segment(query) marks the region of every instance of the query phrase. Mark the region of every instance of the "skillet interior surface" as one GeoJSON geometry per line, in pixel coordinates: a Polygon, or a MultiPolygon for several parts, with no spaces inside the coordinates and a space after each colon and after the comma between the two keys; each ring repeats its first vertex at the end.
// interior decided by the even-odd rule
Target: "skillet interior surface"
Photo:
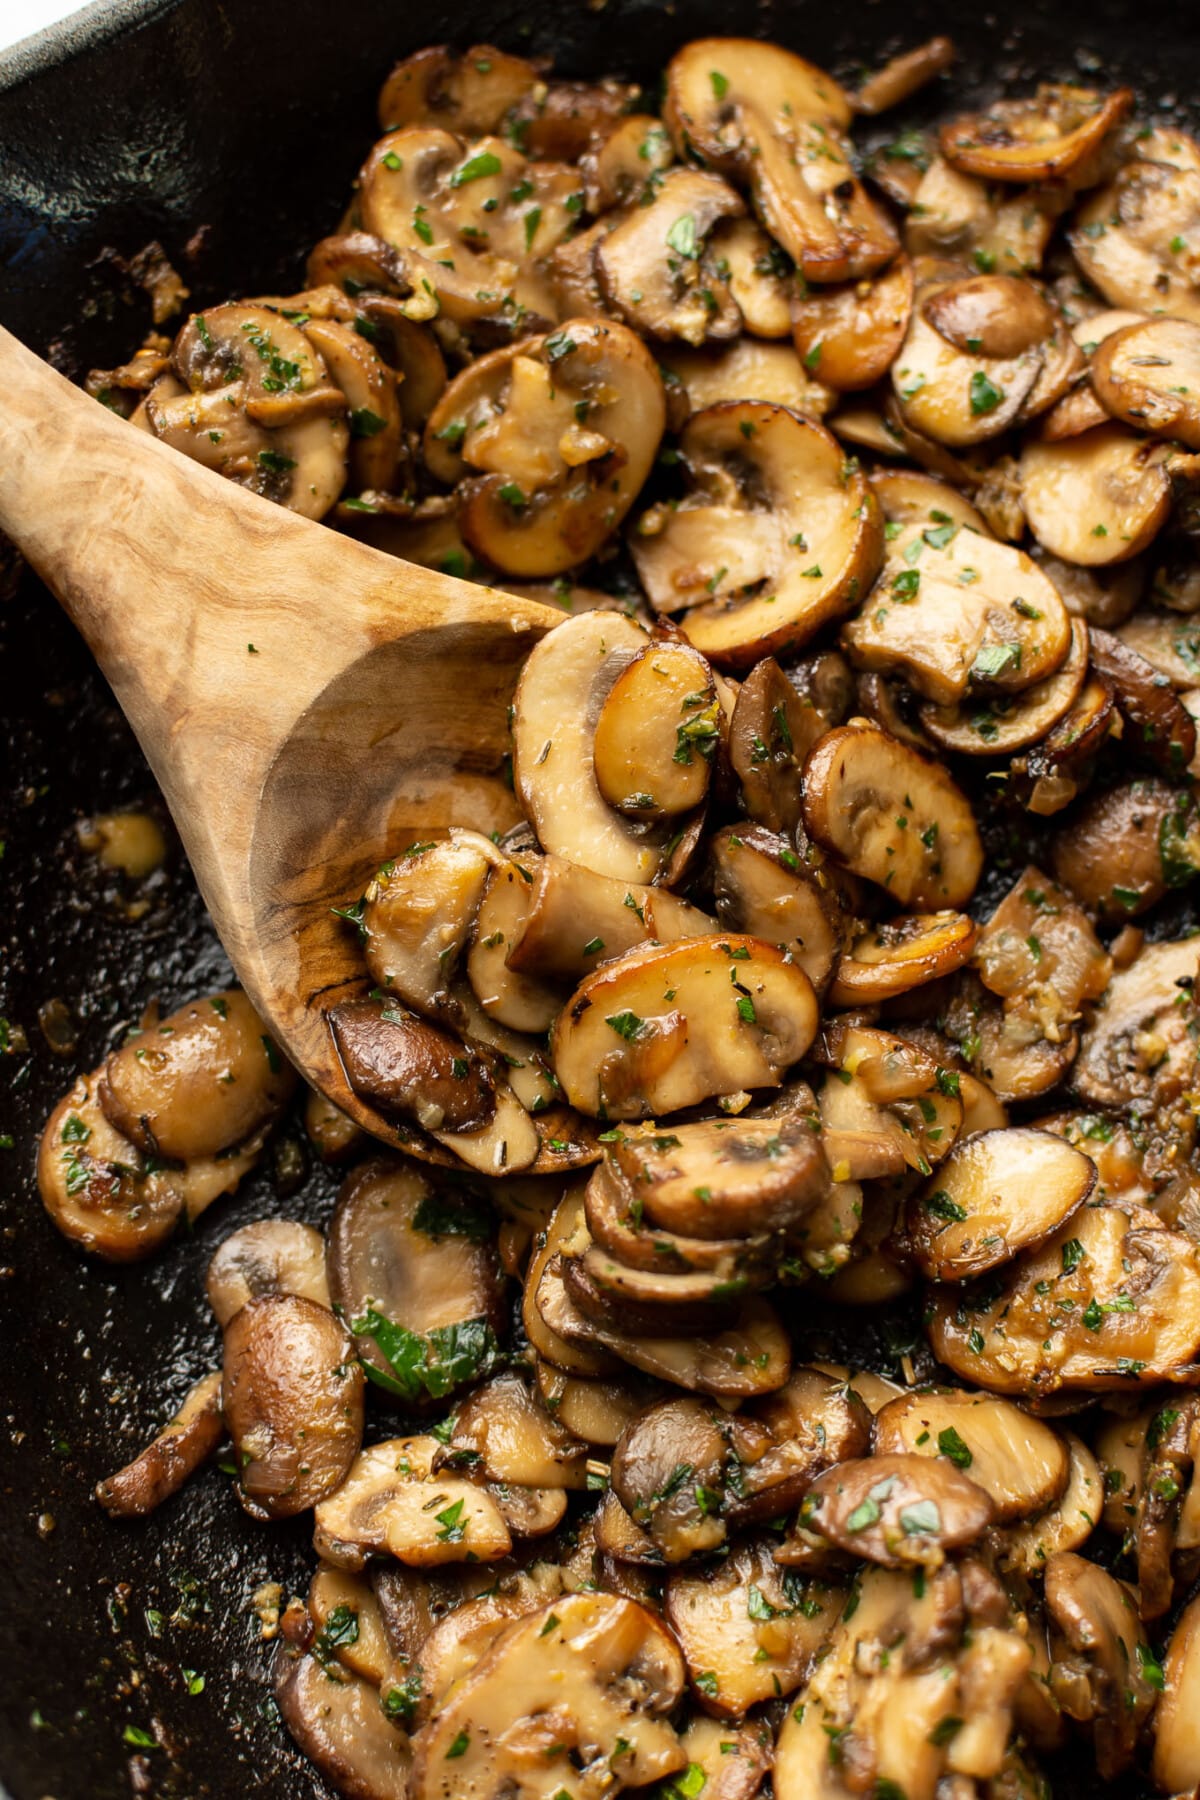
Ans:
{"type": "MultiPolygon", "coordinates": [[[[171,1008],[229,973],[178,852],[150,889],[147,916],[130,921],[117,888],[76,845],[75,822],[88,812],[160,804],[138,749],[83,647],[44,589],[28,576],[0,587],[0,1007],[12,1046],[0,1063],[0,1171],[4,1458],[0,1481],[0,1775],[13,1800],[115,1800],[132,1792],[186,1800],[256,1791],[266,1800],[328,1792],[292,1747],[274,1712],[251,1594],[266,1579],[303,1592],[311,1560],[305,1527],[257,1526],[240,1511],[227,1479],[211,1468],[144,1525],[110,1526],[90,1499],[93,1482],[132,1453],[220,1352],[201,1282],[211,1250],[234,1225],[277,1211],[322,1224],[335,1183],[318,1168],[282,1198],[270,1162],[149,1265],[120,1270],[85,1261],[58,1236],[39,1206],[33,1175],[38,1131],[51,1105],[154,995],[171,1008]],[[73,1055],[53,1055],[38,1027],[38,1007],[52,996],[66,1002],[78,1031],[73,1055]],[[161,1747],[141,1752],[123,1736],[128,1728],[159,1733],[161,1747]]],[[[493,41],[520,52],[553,56],[561,74],[634,76],[652,84],[673,49],[692,35],[737,30],[776,38],[844,75],[938,29],[952,32],[962,55],[956,100],[1055,75],[1134,84],[1152,109],[1172,111],[1200,78],[1200,47],[1179,4],[1156,16],[1117,0],[1011,0],[1001,17],[942,1],[761,4],[734,17],[714,0],[624,0],[431,3],[402,16],[385,0],[336,7],[327,0],[122,0],[0,62],[0,320],[70,373],[124,356],[148,325],[148,309],[114,260],[158,236],[191,285],[195,303],[300,285],[304,249],[335,223],[372,132],[376,88],[393,59],[426,43],[493,41]]],[[[912,1336],[911,1316],[863,1320],[850,1354],[883,1366],[912,1336]]],[[[1054,1780],[1059,1797],[1097,1793],[1089,1755],[1054,1780]]],[[[889,115],[878,135],[890,138],[908,119],[889,115]]]]}

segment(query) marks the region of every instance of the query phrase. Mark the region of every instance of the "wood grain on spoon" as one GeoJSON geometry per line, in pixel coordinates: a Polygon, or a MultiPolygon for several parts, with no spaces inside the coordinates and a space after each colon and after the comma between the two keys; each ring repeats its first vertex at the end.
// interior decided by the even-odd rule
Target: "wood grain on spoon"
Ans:
{"type": "Polygon", "coordinates": [[[353,935],[329,909],[357,898],[374,868],[413,837],[452,821],[488,832],[507,828],[519,815],[503,774],[508,742],[507,709],[520,664],[534,642],[562,616],[546,606],[406,564],[249,493],[115,418],[0,328],[0,525],[60,601],[88,644],[135,731],[175,821],[205,902],[242,986],[305,1077],[366,1129],[395,1145],[398,1130],[351,1091],[325,1019],[330,1007],[364,992],[368,983],[353,935]]]}

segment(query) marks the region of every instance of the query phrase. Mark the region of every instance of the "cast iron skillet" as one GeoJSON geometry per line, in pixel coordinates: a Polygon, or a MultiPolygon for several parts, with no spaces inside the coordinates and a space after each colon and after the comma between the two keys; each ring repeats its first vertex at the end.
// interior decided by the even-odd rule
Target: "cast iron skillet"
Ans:
{"type": "MultiPolygon", "coordinates": [[[[7,592],[0,574],[0,1013],[28,1034],[29,1050],[0,1056],[0,1195],[3,1462],[0,1466],[0,1776],[13,1800],[113,1800],[138,1792],[182,1800],[324,1796],[328,1791],[292,1748],[275,1715],[250,1595],[268,1577],[302,1592],[311,1563],[306,1527],[258,1527],[242,1514],[223,1475],[210,1470],[145,1525],[109,1525],[89,1497],[95,1480],[125,1459],[220,1352],[200,1283],[211,1249],[236,1224],[277,1211],[323,1223],[334,1185],[317,1169],[289,1192],[269,1163],[149,1266],[115,1271],[83,1259],[56,1234],[38,1203],[33,1175],[38,1130],[51,1105],[153,995],[172,1007],[229,973],[178,853],[152,890],[149,915],[131,924],[117,890],[75,846],[74,822],[86,812],[157,803],[153,782],[101,678],[46,592],[27,576],[7,592]],[[65,1000],[79,1031],[74,1055],[53,1055],[38,1027],[38,1006],[53,996],[65,1000]],[[164,1746],[140,1753],[123,1735],[153,1724],[164,1746]]],[[[431,0],[402,12],[387,0],[110,0],[0,61],[0,320],[70,373],[125,357],[148,324],[148,310],[113,258],[160,237],[203,305],[240,293],[300,286],[304,248],[333,227],[372,133],[376,88],[393,59],[429,41],[487,42],[555,58],[560,73],[633,75],[651,83],[675,47],[692,35],[739,30],[777,38],[843,74],[936,30],[951,31],[963,55],[958,97],[1051,76],[1132,82],[1150,105],[1170,109],[1200,81],[1200,45],[1171,1],[1155,15],[1127,0],[1011,0],[999,17],[944,0],[765,1],[736,15],[713,0],[522,0],[431,0]]],[[[864,1320],[853,1351],[886,1362],[914,1338],[911,1316],[864,1320]]],[[[1094,1796],[1090,1757],[1078,1751],[1054,1793],[1094,1796]]]]}

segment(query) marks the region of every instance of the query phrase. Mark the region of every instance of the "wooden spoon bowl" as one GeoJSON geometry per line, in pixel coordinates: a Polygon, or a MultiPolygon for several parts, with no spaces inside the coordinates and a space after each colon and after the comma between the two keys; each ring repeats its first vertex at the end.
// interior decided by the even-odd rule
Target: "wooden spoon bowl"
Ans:
{"type": "Polygon", "coordinates": [[[520,816],[506,773],[509,704],[521,663],[534,642],[562,617],[550,607],[411,565],[264,501],[111,415],[0,328],[0,523],[79,628],[131,723],[165,798],[214,924],[243,988],[305,1079],[374,1136],[443,1163],[455,1160],[429,1141],[400,1130],[350,1089],[327,1022],[328,1009],[370,987],[354,932],[330,910],[356,900],[377,867],[411,840],[452,823],[501,832],[520,816]]]}

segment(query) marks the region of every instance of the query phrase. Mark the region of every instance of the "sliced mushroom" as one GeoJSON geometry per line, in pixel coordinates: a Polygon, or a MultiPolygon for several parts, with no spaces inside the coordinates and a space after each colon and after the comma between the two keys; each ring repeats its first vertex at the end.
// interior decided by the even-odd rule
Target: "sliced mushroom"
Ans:
{"type": "Polygon", "coordinates": [[[584,1210],[584,1184],[580,1183],[568,1188],[546,1227],[536,1240],[526,1276],[522,1301],[522,1321],[524,1330],[537,1355],[562,1372],[587,1378],[605,1377],[621,1366],[619,1360],[598,1345],[587,1343],[587,1332],[567,1340],[544,1314],[555,1309],[543,1304],[553,1298],[559,1305],[557,1316],[569,1315],[569,1323],[576,1325],[575,1308],[565,1301],[560,1271],[563,1252],[574,1253],[586,1242],[587,1232],[584,1210]]]}
{"type": "Polygon", "coordinates": [[[691,1690],[700,1704],[720,1719],[741,1720],[755,1704],[794,1693],[806,1679],[846,1598],[845,1589],[776,1565],[769,1542],[754,1539],[738,1548],[715,1570],[673,1572],[665,1591],[665,1616],[683,1651],[691,1690]]]}
{"type": "Polygon", "coordinates": [[[396,375],[369,341],[351,327],[332,319],[309,318],[304,328],[308,342],[317,349],[345,398],[350,439],[349,474],[355,488],[393,490],[402,451],[402,422],[396,375]]]}
{"type": "Polygon", "coordinates": [[[436,1716],[452,1691],[473,1669],[512,1621],[527,1616],[563,1593],[562,1571],[553,1565],[535,1563],[529,1572],[510,1573],[483,1593],[459,1605],[433,1627],[420,1646],[420,1676],[423,1690],[416,1711],[416,1723],[423,1725],[436,1716]]]}
{"type": "Polygon", "coordinates": [[[652,1337],[674,1337],[719,1330],[731,1317],[732,1304],[740,1297],[767,1283],[767,1273],[742,1257],[732,1269],[721,1265],[680,1269],[650,1267],[616,1258],[600,1245],[589,1242],[579,1258],[563,1259],[560,1271],[567,1294],[582,1315],[605,1328],[623,1333],[644,1333],[652,1337]]]}
{"type": "Polygon", "coordinates": [[[660,1560],[673,1564],[716,1549],[725,1541],[726,1525],[724,1517],[727,1462],[737,1457],[736,1423],[726,1420],[718,1407],[693,1399],[670,1399],[653,1406],[630,1423],[615,1446],[610,1477],[613,1491],[634,1522],[648,1534],[660,1560]]]}
{"type": "Polygon", "coordinates": [[[729,934],[629,952],[585,979],[554,1025],[552,1048],[557,1076],[570,1102],[591,1115],[625,1119],[654,1116],[746,1089],[780,1086],[784,1072],[806,1051],[817,1025],[817,1005],[807,976],[776,949],[758,940],[729,934]]]}
{"type": "Polygon", "coordinates": [[[600,963],[651,941],[663,943],[712,933],[713,918],[664,888],[617,881],[552,855],[533,864],[534,882],[525,895],[524,920],[506,952],[509,968],[539,981],[576,983],[600,963]]]}
{"type": "Polygon", "coordinates": [[[467,1192],[449,1185],[436,1186],[414,1165],[376,1159],[359,1166],[342,1185],[328,1234],[326,1257],[331,1298],[354,1335],[356,1351],[374,1384],[411,1404],[442,1396],[488,1372],[496,1357],[496,1336],[503,1317],[502,1290],[492,1242],[493,1222],[485,1205],[467,1192]]]}
{"type": "Polygon", "coordinates": [[[305,1130],[310,1142],[323,1162],[336,1163],[350,1153],[362,1139],[363,1134],[360,1127],[316,1089],[309,1089],[305,1097],[304,1118],[305,1130]]]}
{"type": "Polygon", "coordinates": [[[930,152],[912,195],[904,234],[906,247],[912,256],[953,254],[982,273],[1018,274],[1039,269],[1062,204],[1054,189],[1037,188],[1015,194],[956,169],[941,156],[930,152]]]}
{"type": "Polygon", "coordinates": [[[293,1220],[265,1219],[239,1229],[222,1242],[209,1264],[205,1282],[207,1298],[222,1330],[240,1309],[252,1299],[271,1293],[294,1293],[328,1308],[330,1300],[325,1270],[325,1241],[317,1230],[293,1220]]]}
{"type": "Polygon", "coordinates": [[[576,1439],[594,1447],[611,1448],[645,1403],[650,1384],[636,1384],[632,1379],[610,1380],[586,1379],[570,1375],[539,1359],[536,1371],[536,1380],[543,1404],[557,1422],[576,1439]]]}
{"type": "Polygon", "coordinates": [[[852,940],[837,962],[829,998],[835,1006],[862,1006],[888,1001],[955,971],[970,959],[978,931],[968,916],[956,911],[902,915],[866,930],[852,940]]]}
{"type": "Polygon", "coordinates": [[[695,1716],[680,1733],[688,1763],[679,1780],[696,1782],[695,1770],[699,1769],[707,1785],[699,1790],[711,1800],[755,1800],[769,1772],[773,1746],[769,1730],[763,1722],[746,1724],[740,1728],[705,1716],[695,1716]]]}
{"type": "Polygon", "coordinates": [[[909,1199],[905,1217],[904,1247],[925,1275],[936,1281],[966,1281],[1010,1260],[1021,1251],[1044,1242],[1087,1200],[1096,1184],[1096,1168],[1086,1156],[1061,1139],[1032,1127],[1012,1127],[980,1134],[956,1146],[929,1185],[909,1199]]]}
{"type": "Polygon", "coordinates": [[[377,1689],[364,1678],[348,1675],[334,1678],[313,1654],[300,1655],[284,1641],[275,1652],[274,1696],[284,1723],[299,1748],[348,1800],[406,1800],[411,1759],[405,1733],[387,1717],[381,1707],[377,1689]]]}
{"type": "Polygon", "coordinates": [[[877,585],[856,618],[843,628],[842,640],[856,666],[886,674],[899,674],[928,700],[941,707],[957,706],[969,692],[1013,692],[1045,680],[1062,667],[1072,648],[1071,621],[1057,591],[1031,559],[1021,551],[948,522],[936,527],[904,526],[892,542],[877,585]]]}
{"type": "Polygon", "coordinates": [[[1067,1714],[1091,1726],[1097,1769],[1102,1781],[1113,1781],[1131,1763],[1140,1729],[1154,1706],[1163,1676],[1141,1632],[1134,1595],[1102,1568],[1068,1551],[1052,1556],[1045,1570],[1045,1594],[1052,1625],[1053,1659],[1049,1683],[1067,1714]]]}
{"type": "Polygon", "coordinates": [[[1068,561],[1089,567],[1122,562],[1141,553],[1151,542],[1169,515],[1172,492],[1168,464],[1163,448],[1117,424],[1106,424],[1060,442],[1029,441],[1020,458],[1021,499],[1031,532],[1045,550],[1068,561]]]}
{"type": "Polygon", "coordinates": [[[1050,854],[1056,877],[1087,907],[1107,921],[1125,921],[1138,916],[1170,890],[1188,883],[1200,864],[1200,830],[1192,797],[1186,789],[1172,787],[1157,777],[1140,777],[1091,796],[1059,831],[1050,854]],[[1119,845],[1119,860],[1114,860],[1114,847],[1119,845]]]}
{"type": "Polygon", "coordinates": [[[818,424],[772,404],[748,401],[718,404],[692,416],[680,437],[680,450],[692,484],[692,494],[675,509],[656,508],[639,519],[630,543],[640,578],[656,611],[688,610],[680,626],[689,640],[715,661],[741,668],[806,643],[822,625],[845,612],[867,589],[876,572],[882,548],[882,523],[871,490],[859,471],[847,463],[838,442],[818,424]]]}
{"type": "Polygon", "coordinates": [[[1041,84],[1031,98],[996,101],[985,113],[959,118],[942,127],[940,137],[942,152],[956,167],[985,179],[1025,183],[1064,178],[1077,182],[1086,178],[1106,137],[1131,109],[1134,99],[1132,88],[1119,88],[1105,96],[1093,89],[1063,84],[1041,84]]]}
{"type": "Polygon", "coordinates": [[[459,1477],[434,1470],[443,1447],[434,1437],[418,1437],[380,1442],[358,1454],[337,1492],[315,1506],[315,1545],[321,1555],[339,1567],[359,1571],[370,1555],[385,1552],[412,1567],[423,1568],[474,1560],[493,1561],[507,1555],[513,1544],[509,1528],[489,1489],[459,1477]]]}
{"type": "Polygon", "coordinates": [[[593,761],[597,785],[607,804],[636,818],[674,817],[691,811],[704,801],[711,777],[713,754],[720,740],[719,705],[710,667],[700,654],[684,643],[650,643],[624,668],[603,702],[595,727],[593,761]]]}
{"type": "Polygon", "coordinates": [[[991,1498],[997,1524],[1031,1519],[1064,1498],[1070,1471],[1068,1450],[1056,1432],[1009,1402],[987,1394],[941,1389],[905,1395],[887,1403],[876,1415],[875,1446],[877,1453],[901,1453],[943,1458],[965,1474],[991,1498]]]}
{"type": "Polygon", "coordinates": [[[871,1179],[912,1169],[925,1175],[951,1151],[962,1121],[962,1105],[945,1073],[918,1045],[885,1032],[856,1026],[830,1025],[823,1034],[821,1049],[832,1070],[818,1095],[823,1138],[836,1181],[871,1179]]]}
{"type": "Polygon", "coordinates": [[[659,178],[675,159],[668,131],[654,115],[634,113],[623,118],[602,138],[594,140],[579,161],[585,184],[585,198],[588,211],[596,216],[653,197],[659,186],[659,178]]]}
{"type": "MultiPolygon", "coordinates": [[[[1189,614],[1182,617],[1168,613],[1138,611],[1135,615],[1116,622],[1115,636],[1168,679],[1174,688],[1187,692],[1195,689],[1200,678],[1200,636],[1194,618],[1189,614]]],[[[1159,597],[1159,584],[1156,580],[1154,596],[1159,597]]]]}
{"type": "Polygon", "coordinates": [[[807,754],[833,721],[811,697],[799,692],[772,657],[766,657],[752,668],[739,687],[729,729],[729,758],[741,785],[743,802],[751,818],[772,831],[794,832],[801,819],[802,771],[807,754]]]}
{"type": "Polygon", "coordinates": [[[1200,1347],[1200,1276],[1194,1244],[1179,1234],[1164,1230],[1154,1215],[1128,1202],[1084,1206],[1039,1249],[1028,1251],[989,1283],[934,1295],[928,1331],[936,1356],[958,1375],[998,1393],[1044,1395],[1068,1388],[1129,1391],[1132,1384],[1187,1377],[1200,1347]]]}
{"type": "Polygon", "coordinates": [[[788,840],[758,826],[724,827],[709,843],[717,915],[720,922],[781,949],[802,969],[818,993],[826,986],[841,943],[844,913],[831,877],[812,861],[805,861],[791,848],[788,840]]]}
{"type": "Polygon", "coordinates": [[[891,267],[873,280],[809,291],[794,307],[792,318],[793,341],[807,371],[824,384],[840,392],[868,389],[884,378],[905,341],[913,299],[913,274],[910,259],[901,255],[891,267]]]}
{"type": "Polygon", "coordinates": [[[503,1372],[475,1390],[457,1409],[445,1464],[450,1467],[470,1467],[491,1482],[511,1483],[522,1487],[575,1489],[586,1487],[586,1449],[540,1406],[525,1381],[514,1371],[503,1372]]]}
{"type": "Polygon", "coordinates": [[[1061,1552],[1077,1550],[1088,1540],[1099,1521],[1104,1491],[1100,1468],[1092,1453],[1079,1437],[1068,1431],[1065,1441],[1069,1457],[1068,1482],[1061,1496],[1047,1512],[1009,1530],[1004,1536],[997,1560],[1002,1569],[1037,1576],[1046,1568],[1051,1557],[1061,1552]]]}
{"type": "Polygon", "coordinates": [[[938,1567],[947,1555],[976,1541],[995,1516],[992,1502],[984,1490],[950,1464],[915,1455],[877,1453],[870,1458],[842,1463],[816,1477],[801,1508],[801,1524],[843,1551],[888,1568],[938,1567]]]}
{"type": "Polygon", "coordinates": [[[1200,1715],[1200,1646],[1196,1635],[1200,1626],[1200,1599],[1193,1599],[1182,1613],[1173,1630],[1162,1667],[1162,1688],[1153,1722],[1154,1744],[1152,1772],[1159,1790],[1165,1794],[1179,1794],[1194,1789],[1200,1781],[1200,1737],[1196,1726],[1200,1715]]]}
{"type": "Polygon", "coordinates": [[[110,1518],[144,1517],[173,1495],[214,1454],[225,1433],[221,1407],[221,1373],[215,1370],[193,1384],[176,1414],[135,1459],[96,1485],[95,1496],[110,1518]]]}
{"type": "Polygon", "coordinates": [[[1064,889],[1049,881],[1037,867],[1029,864],[997,908],[977,939],[974,960],[984,986],[1004,1001],[1003,1037],[1009,1044],[1035,1051],[1041,1042],[1065,1048],[1064,1067],[1074,1056],[1077,1023],[1084,1003],[1098,999],[1107,986],[1113,965],[1082,910],[1064,889]]]}
{"type": "Polygon", "coordinates": [[[1028,810],[1040,816],[1051,816],[1068,806],[1090,779],[1098,756],[1117,723],[1111,688],[1097,677],[1089,676],[1071,708],[1040,742],[1009,765],[1014,794],[1028,810]]]}
{"type": "Polygon", "coordinates": [[[186,1161],[215,1156],[246,1140],[274,1121],[294,1089],[296,1078],[241,990],[234,989],[197,1001],[131,1035],[107,1060],[96,1094],[112,1126],[148,1156],[186,1161]]]}
{"type": "MultiPolygon", "coordinates": [[[[654,1276],[705,1272],[716,1287],[733,1292],[764,1286],[773,1278],[771,1263],[780,1246],[764,1233],[735,1238],[690,1235],[668,1231],[647,1221],[642,1197],[609,1165],[594,1171],[585,1196],[588,1227],[597,1248],[630,1270],[642,1270],[654,1276]]],[[[596,1278],[600,1285],[623,1285],[620,1281],[610,1284],[606,1273],[597,1267],[596,1278]]]]}
{"type": "Polygon", "coordinates": [[[1190,1028],[1200,950],[1199,940],[1187,938],[1147,945],[1133,963],[1113,976],[1090,1028],[1085,1031],[1073,1078],[1076,1091],[1091,1104],[1164,1118],[1193,1086],[1195,1073],[1195,1045],[1190,1028]]]}
{"type": "Polygon", "coordinates": [[[447,989],[466,945],[490,870],[500,861],[492,842],[478,833],[452,830],[451,837],[434,842],[416,842],[382,868],[366,888],[359,927],[365,935],[364,956],[374,983],[396,994],[408,1006],[434,1017],[453,1017],[447,989]]]}
{"type": "Polygon", "coordinates": [[[713,232],[712,245],[718,274],[727,280],[733,298],[740,311],[744,330],[760,338],[788,338],[791,328],[792,268],[790,259],[754,219],[743,217],[722,221],[713,232]]]}
{"type": "Polygon", "coordinates": [[[810,755],[805,768],[804,821],[810,835],[835,854],[856,874],[881,886],[903,908],[961,907],[970,898],[983,866],[983,849],[968,801],[944,770],[865,721],[860,719],[826,734],[810,755]]]}
{"type": "Polygon", "coordinates": [[[371,1682],[378,1687],[392,1676],[395,1666],[386,1631],[382,1610],[368,1582],[344,1571],[321,1564],[310,1583],[306,1606],[314,1633],[309,1652],[334,1680],[342,1668],[371,1682]]]}
{"type": "Polygon", "coordinates": [[[536,1034],[546,1031],[559,1010],[561,995],[554,985],[510,966],[510,956],[523,935],[532,907],[537,859],[527,856],[498,859],[489,875],[484,893],[475,913],[472,938],[465,971],[481,1010],[493,1021],[512,1030],[536,1034]]]}
{"type": "Polygon", "coordinates": [[[697,1240],[748,1237],[756,1233],[793,1235],[828,1193],[828,1170],[811,1119],[769,1120],[746,1117],[680,1124],[667,1133],[650,1128],[619,1133],[608,1151],[610,1165],[631,1205],[654,1228],[697,1240]]]}
{"type": "Polygon", "coordinates": [[[573,1785],[592,1768],[614,1794],[629,1784],[657,1780],[684,1766],[687,1756],[665,1717],[682,1693],[684,1675],[679,1653],[671,1637],[652,1615],[631,1601],[607,1594],[568,1594],[511,1625],[497,1639],[414,1740],[411,1800],[489,1800],[502,1780],[518,1781],[533,1760],[545,1782],[569,1780],[573,1785]]]}
{"type": "Polygon", "coordinates": [[[827,74],[781,47],[742,38],[696,39],[677,52],[668,67],[664,116],[680,154],[693,153],[717,170],[749,182],[756,207],[766,227],[794,260],[807,280],[828,282],[866,277],[891,260],[897,246],[892,225],[865,192],[853,172],[842,135],[852,116],[848,97],[827,74]]]}
{"type": "Polygon", "coordinates": [[[340,1485],[359,1450],[363,1427],[363,1377],[345,1329],[328,1309],[300,1295],[276,1292],[252,1299],[225,1325],[222,1406],[237,1458],[239,1499],[253,1518],[266,1519],[290,1517],[319,1503],[340,1485]]]}
{"type": "Polygon", "coordinates": [[[1154,318],[1126,326],[1105,337],[1090,361],[1094,388],[1107,413],[1142,431],[1176,440],[1194,449],[1200,449],[1200,403],[1195,396],[1200,373],[1200,324],[1173,318],[1154,318]]]}
{"type": "Polygon", "coordinates": [[[1083,689],[1089,666],[1089,630],[1080,619],[1071,619],[1071,647],[1060,669],[1015,695],[993,694],[947,708],[928,702],[920,708],[920,719],[924,732],[941,748],[968,755],[996,757],[1013,755],[1038,743],[1069,716],[1083,689]]]}
{"type": "Polygon", "coordinates": [[[511,110],[533,90],[539,81],[538,65],[498,50],[490,44],[475,45],[456,55],[445,46],[428,47],[396,64],[382,87],[378,105],[379,122],[385,131],[407,124],[440,123],[469,137],[498,130],[511,110]]]}
{"type": "Polygon", "coordinates": [[[630,325],[654,338],[681,339],[693,345],[735,337],[741,328],[741,311],[721,273],[710,238],[717,223],[743,213],[741,198],[718,175],[686,166],[666,170],[646,203],[635,206],[597,244],[593,262],[604,298],[630,325]]]}
{"type": "Polygon", "coordinates": [[[835,397],[829,388],[809,375],[791,343],[765,342],[745,335],[716,349],[686,349],[665,345],[661,359],[665,368],[680,385],[690,411],[697,412],[722,402],[764,401],[788,407],[792,411],[818,420],[829,411],[835,397]]]}
{"type": "Polygon", "coordinates": [[[1159,767],[1165,775],[1178,777],[1195,756],[1197,744],[1196,727],[1185,706],[1174,693],[1167,678],[1159,672],[1129,644],[1103,630],[1091,633],[1091,660],[1096,673],[1109,684],[1128,731],[1127,740],[1130,748],[1159,767]]]}
{"type": "Polygon", "coordinates": [[[1111,183],[1095,191],[1074,215],[1068,242],[1084,275],[1113,306],[1200,322],[1191,249],[1200,215],[1200,150],[1193,139],[1169,126],[1138,135],[1135,159],[1125,163],[1111,183]]]}
{"type": "Polygon", "coordinates": [[[982,516],[961,493],[947,483],[929,475],[908,469],[873,471],[869,479],[889,523],[904,525],[919,524],[923,529],[949,525],[988,536],[987,526],[982,516]]]}

